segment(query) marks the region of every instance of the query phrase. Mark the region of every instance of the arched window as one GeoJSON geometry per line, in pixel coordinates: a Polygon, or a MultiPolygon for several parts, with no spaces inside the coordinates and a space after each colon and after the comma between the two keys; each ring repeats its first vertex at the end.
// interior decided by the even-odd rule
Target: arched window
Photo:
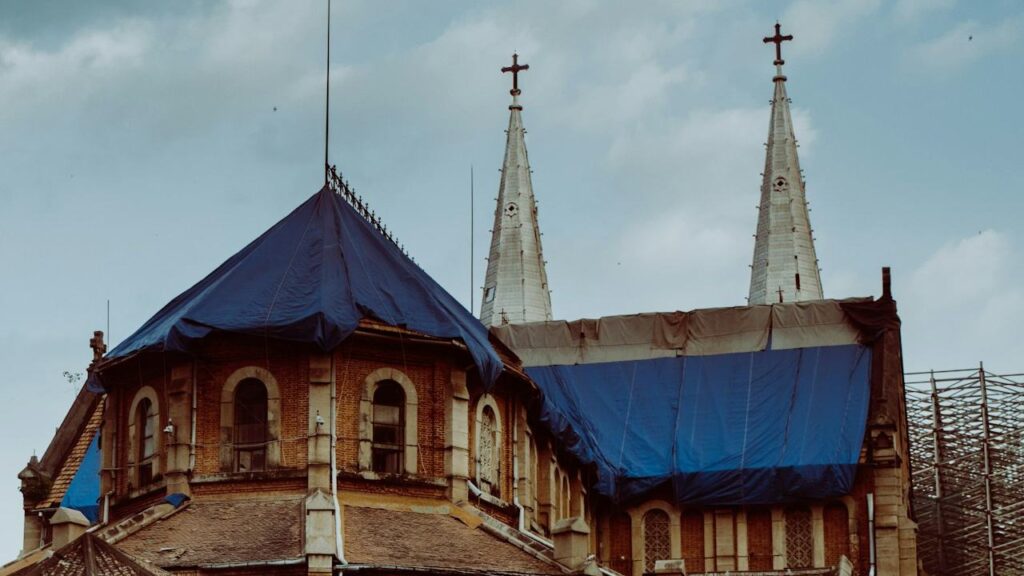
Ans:
{"type": "Polygon", "coordinates": [[[643,517],[644,563],[645,573],[654,573],[656,560],[671,559],[671,547],[670,520],[669,516],[665,511],[658,509],[650,509],[643,517]]]}
{"type": "Polygon", "coordinates": [[[539,495],[538,489],[540,482],[540,466],[539,455],[537,445],[532,435],[529,437],[530,457],[529,465],[530,469],[530,479],[531,501],[535,511],[537,510],[539,495]]]}
{"type": "Polygon", "coordinates": [[[502,429],[493,399],[484,396],[481,400],[477,410],[476,453],[477,476],[480,482],[480,490],[494,496],[501,496],[502,429]]]}
{"type": "Polygon", "coordinates": [[[235,450],[234,461],[235,472],[261,471],[267,469],[268,413],[268,396],[266,386],[257,378],[248,378],[241,381],[235,390],[234,407],[233,445],[235,450]]]}
{"type": "Polygon", "coordinates": [[[390,380],[379,383],[372,399],[372,470],[379,473],[389,473],[398,474],[404,471],[403,455],[404,449],[405,425],[404,411],[405,403],[405,395],[401,386],[396,382],[390,380]]]}
{"type": "Polygon", "coordinates": [[[571,496],[570,483],[567,474],[562,473],[560,476],[560,496],[561,494],[559,516],[561,518],[567,518],[570,516],[571,504],[571,496]]]}
{"type": "Polygon", "coordinates": [[[137,405],[134,422],[138,439],[136,443],[137,451],[136,458],[138,487],[143,487],[152,483],[154,478],[154,461],[156,453],[158,418],[158,414],[152,401],[148,398],[143,398],[137,405]]]}
{"type": "Polygon", "coordinates": [[[785,516],[786,568],[804,568],[813,567],[813,528],[811,511],[805,507],[791,507],[786,509],[785,516]]]}

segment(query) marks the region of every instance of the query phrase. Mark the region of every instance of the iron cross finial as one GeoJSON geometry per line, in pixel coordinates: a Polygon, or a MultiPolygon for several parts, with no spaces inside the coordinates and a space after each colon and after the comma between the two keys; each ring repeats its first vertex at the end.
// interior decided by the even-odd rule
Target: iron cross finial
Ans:
{"type": "Polygon", "coordinates": [[[513,72],[513,87],[509,94],[517,97],[521,92],[518,87],[518,72],[530,69],[528,64],[519,65],[518,60],[518,54],[514,53],[513,56],[513,65],[501,69],[502,73],[513,72]]]}
{"type": "Polygon", "coordinates": [[[775,35],[771,37],[765,37],[763,40],[764,43],[774,43],[776,48],[776,58],[774,62],[775,66],[780,66],[784,64],[781,54],[781,45],[783,41],[793,41],[793,35],[782,35],[780,30],[781,26],[780,23],[776,22],[775,27],[775,35]]]}

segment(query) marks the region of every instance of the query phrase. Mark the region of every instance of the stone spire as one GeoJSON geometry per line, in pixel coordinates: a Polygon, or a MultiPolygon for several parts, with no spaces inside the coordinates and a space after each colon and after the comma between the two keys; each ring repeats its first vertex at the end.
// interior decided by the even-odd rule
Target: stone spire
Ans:
{"type": "Polygon", "coordinates": [[[764,37],[764,43],[776,43],[774,89],[764,170],[748,301],[750,305],[822,299],[823,295],[805,194],[805,183],[801,173],[786,87],[786,77],[782,71],[781,42],[793,39],[791,35],[781,36],[780,25],[775,23],[775,37],[764,37]]]}
{"type": "Polygon", "coordinates": [[[513,54],[513,66],[502,68],[502,72],[513,72],[512,98],[506,148],[496,208],[480,315],[481,320],[486,326],[552,320],[550,297],[537,220],[537,209],[534,196],[521,116],[522,108],[518,101],[518,73],[530,67],[518,64],[518,56],[513,54]]]}

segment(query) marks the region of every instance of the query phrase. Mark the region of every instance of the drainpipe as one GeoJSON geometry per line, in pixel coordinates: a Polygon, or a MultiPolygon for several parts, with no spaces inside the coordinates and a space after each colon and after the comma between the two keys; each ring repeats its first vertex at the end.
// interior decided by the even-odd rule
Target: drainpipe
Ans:
{"type": "Polygon", "coordinates": [[[518,424],[519,417],[518,404],[514,395],[511,401],[513,410],[510,410],[512,417],[513,450],[512,459],[513,489],[513,503],[518,511],[518,528],[520,532],[525,532],[525,512],[523,507],[520,502],[519,496],[520,478],[518,465],[519,461],[519,447],[518,424]]]}
{"type": "Polygon", "coordinates": [[[335,522],[336,550],[337,559],[342,566],[347,564],[344,555],[340,509],[337,486],[337,479],[338,475],[337,466],[337,385],[334,367],[334,359],[332,354],[332,369],[330,389],[331,393],[331,409],[330,413],[331,431],[331,449],[330,453],[331,473],[331,490],[333,499],[335,522]]]}
{"type": "Polygon", "coordinates": [[[189,458],[189,473],[195,471],[196,457],[196,447],[197,417],[197,361],[193,358],[192,377],[191,410],[191,424],[190,435],[189,458]]]}
{"type": "Polygon", "coordinates": [[[869,528],[868,532],[869,538],[869,564],[870,566],[868,576],[875,576],[876,572],[876,555],[874,503],[874,497],[873,493],[867,493],[867,502],[868,522],[869,528]]]}

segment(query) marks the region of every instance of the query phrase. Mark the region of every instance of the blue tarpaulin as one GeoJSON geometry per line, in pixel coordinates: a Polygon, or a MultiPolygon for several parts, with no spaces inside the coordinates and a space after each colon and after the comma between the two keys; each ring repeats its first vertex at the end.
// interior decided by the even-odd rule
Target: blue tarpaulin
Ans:
{"type": "Polygon", "coordinates": [[[90,444],[83,459],[69,485],[61,502],[60,506],[77,510],[83,513],[94,524],[98,518],[98,503],[100,488],[100,462],[99,433],[97,432],[90,444]]]}
{"type": "Polygon", "coordinates": [[[144,350],[189,351],[194,343],[217,331],[245,334],[314,344],[326,352],[345,340],[365,317],[435,337],[460,339],[466,344],[486,387],[492,386],[504,365],[489,342],[487,330],[479,321],[398,248],[378,232],[339,195],[325,187],[187,291],[183,292],[107,355],[107,359],[122,357],[144,350]]]}
{"type": "Polygon", "coordinates": [[[626,501],[667,485],[678,502],[705,505],[773,504],[842,496],[851,490],[865,431],[870,389],[870,349],[859,344],[783,350],[573,365],[531,367],[526,370],[544,393],[541,417],[565,449],[598,470],[597,492],[616,501],[626,501]]]}

